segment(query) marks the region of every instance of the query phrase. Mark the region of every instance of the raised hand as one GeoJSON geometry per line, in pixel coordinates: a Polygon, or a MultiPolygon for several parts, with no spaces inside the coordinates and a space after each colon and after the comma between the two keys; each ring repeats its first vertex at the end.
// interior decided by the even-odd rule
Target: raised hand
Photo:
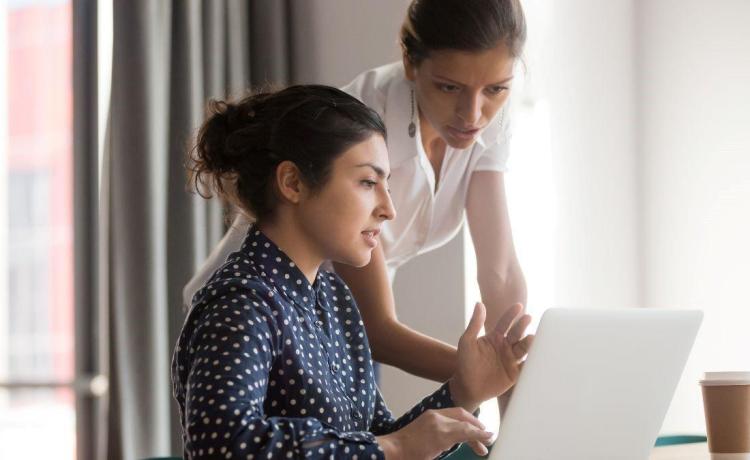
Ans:
{"type": "Polygon", "coordinates": [[[475,410],[481,402],[503,394],[514,385],[520,372],[520,366],[530,347],[533,340],[533,335],[525,335],[525,331],[531,321],[531,316],[522,313],[523,307],[519,304],[514,305],[502,316],[493,330],[480,337],[479,335],[486,316],[486,311],[483,303],[477,303],[471,319],[458,344],[458,358],[457,369],[450,383],[450,389],[455,403],[469,411],[475,410]]]}

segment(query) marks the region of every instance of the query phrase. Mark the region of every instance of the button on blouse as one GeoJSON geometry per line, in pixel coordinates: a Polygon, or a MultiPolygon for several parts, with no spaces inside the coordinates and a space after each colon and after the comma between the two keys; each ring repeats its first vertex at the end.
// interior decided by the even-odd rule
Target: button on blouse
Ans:
{"type": "Polygon", "coordinates": [[[232,254],[196,295],[175,349],[172,364],[173,391],[179,406],[186,458],[384,458],[375,438],[402,428],[426,410],[454,406],[446,383],[398,420],[387,409],[375,382],[369,345],[359,312],[348,288],[338,276],[321,270],[312,285],[283,251],[257,229],[251,228],[240,250],[232,254]]]}

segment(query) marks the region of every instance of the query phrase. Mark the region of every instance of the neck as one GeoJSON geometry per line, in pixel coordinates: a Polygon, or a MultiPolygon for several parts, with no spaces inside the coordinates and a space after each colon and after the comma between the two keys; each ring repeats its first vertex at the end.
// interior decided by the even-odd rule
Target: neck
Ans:
{"type": "Polygon", "coordinates": [[[314,246],[305,236],[297,224],[286,219],[275,219],[257,223],[259,230],[278,246],[297,266],[304,275],[310,284],[313,284],[317,275],[319,268],[324,259],[313,250],[314,246]]]}
{"type": "Polygon", "coordinates": [[[444,144],[438,133],[424,116],[420,109],[419,113],[420,135],[423,148],[429,158],[434,153],[433,151],[441,148],[444,144]]]}

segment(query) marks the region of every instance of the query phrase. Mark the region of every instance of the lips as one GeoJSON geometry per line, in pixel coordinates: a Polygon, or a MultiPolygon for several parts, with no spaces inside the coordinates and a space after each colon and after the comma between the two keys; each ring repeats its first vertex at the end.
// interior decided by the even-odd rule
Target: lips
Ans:
{"type": "Polygon", "coordinates": [[[368,230],[361,232],[365,241],[370,248],[375,248],[378,243],[376,237],[379,235],[380,231],[379,229],[371,229],[373,230],[368,230]]]}
{"type": "Polygon", "coordinates": [[[452,126],[448,126],[448,131],[455,137],[459,139],[469,140],[474,138],[479,132],[482,128],[475,128],[471,127],[467,128],[457,128],[452,126]]]}

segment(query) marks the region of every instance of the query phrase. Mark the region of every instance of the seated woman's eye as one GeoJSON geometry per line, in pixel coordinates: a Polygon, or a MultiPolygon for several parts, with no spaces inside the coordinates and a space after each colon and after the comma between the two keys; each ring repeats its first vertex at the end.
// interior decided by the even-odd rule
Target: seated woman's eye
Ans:
{"type": "Polygon", "coordinates": [[[371,188],[377,185],[377,182],[372,180],[366,179],[364,181],[363,179],[360,183],[368,188],[371,188]]]}

